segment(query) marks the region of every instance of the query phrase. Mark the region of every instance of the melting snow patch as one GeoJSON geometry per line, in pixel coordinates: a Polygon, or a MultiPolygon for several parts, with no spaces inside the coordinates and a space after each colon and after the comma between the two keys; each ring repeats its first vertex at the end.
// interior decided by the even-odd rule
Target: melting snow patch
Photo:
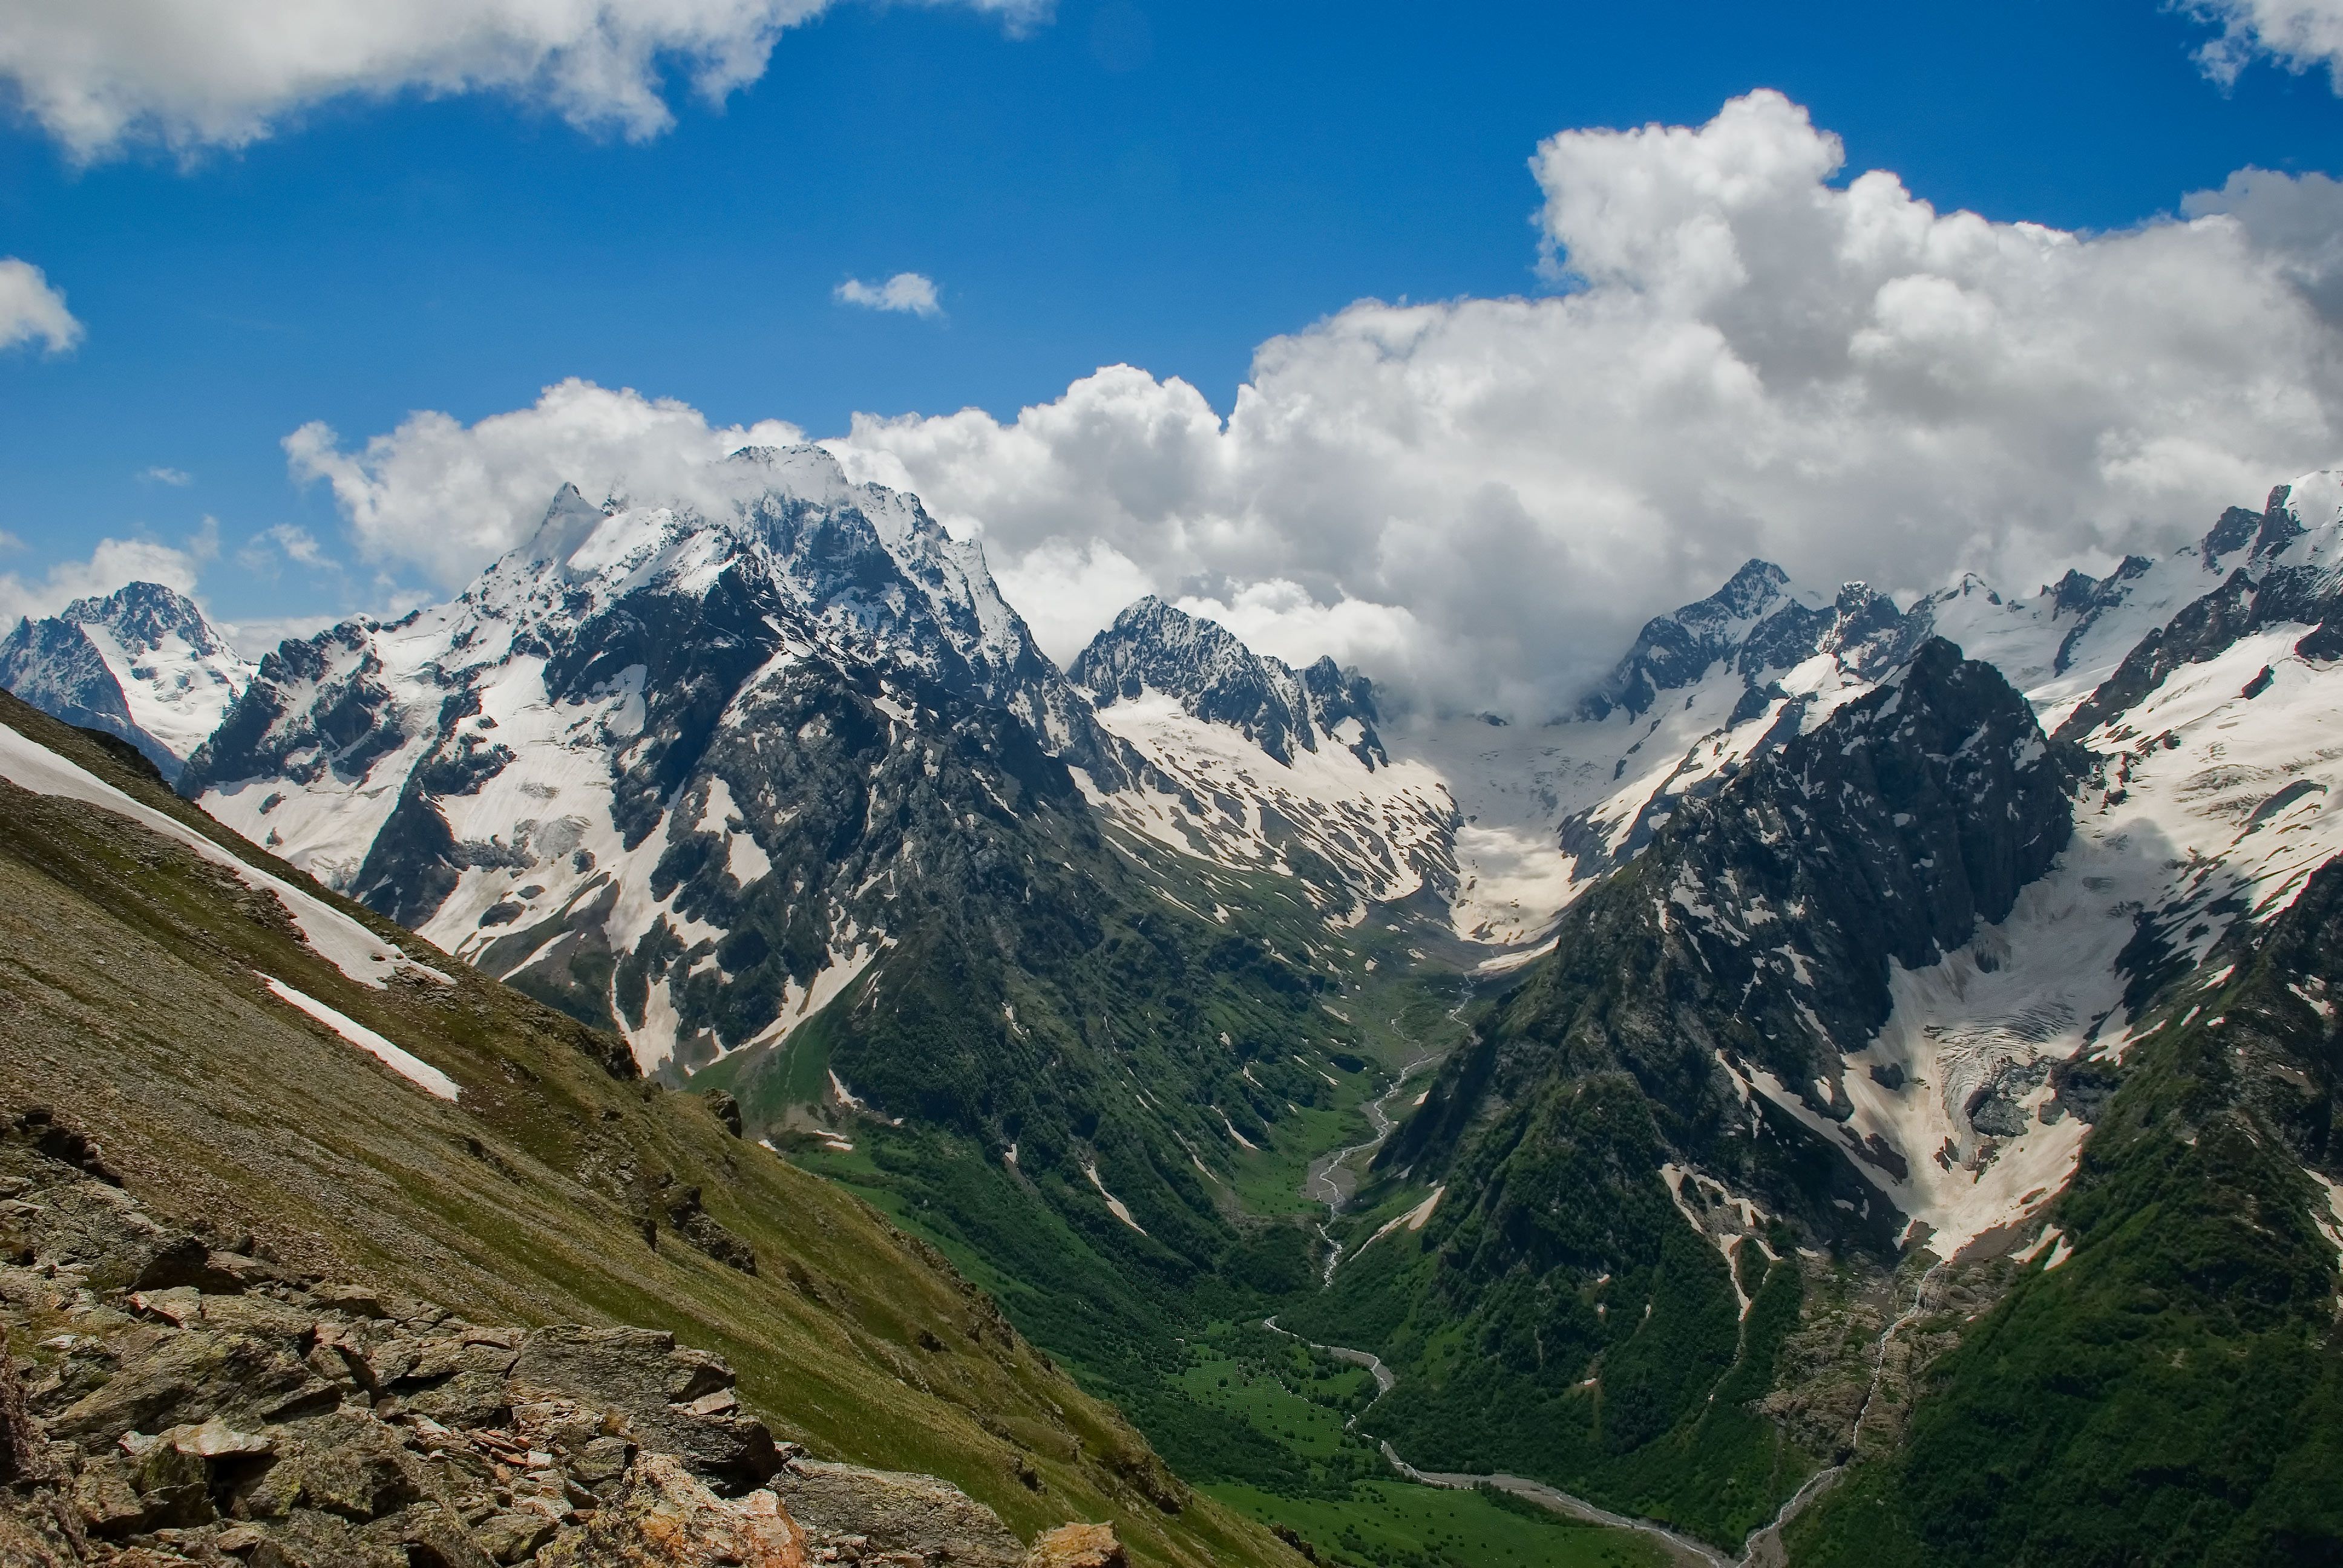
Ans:
{"type": "Polygon", "coordinates": [[[1143,1235],[1148,1233],[1135,1221],[1127,1206],[1105,1188],[1099,1175],[1095,1161],[1084,1166],[1085,1175],[1104,1200],[1109,1211],[1125,1225],[1143,1235]]]}
{"type": "Polygon", "coordinates": [[[2343,1189],[2317,1171],[2306,1169],[2306,1173],[2318,1185],[2324,1204],[2313,1207],[2311,1218],[2330,1242],[2343,1251],[2343,1189]]]}
{"type": "MultiPolygon", "coordinates": [[[[1684,1186],[1689,1181],[1697,1191],[1713,1188],[1722,1204],[1735,1212],[1745,1226],[1754,1230],[1759,1212],[1752,1201],[1734,1195],[1722,1184],[1681,1166],[1666,1162],[1659,1171],[1675,1206],[1695,1231],[1720,1251],[1725,1261],[1741,1317],[1745,1318],[1753,1303],[1741,1286],[1735,1254],[1739,1246],[1749,1238],[1741,1234],[1716,1234],[1684,1194],[1684,1186]]],[[[1770,1260],[1775,1255],[1760,1241],[1760,1248],[1770,1260]]]]}
{"type": "Polygon", "coordinates": [[[1444,1184],[1436,1187],[1426,1199],[1411,1210],[1395,1216],[1383,1224],[1345,1261],[1353,1261],[1375,1242],[1403,1228],[1412,1231],[1421,1231],[1433,1215],[1444,1193],[1444,1184]]]}
{"type": "Polygon", "coordinates": [[[411,970],[445,983],[452,983],[446,975],[407,960],[357,920],[294,885],[247,864],[176,819],[148,807],[5,725],[0,725],[0,776],[32,792],[81,800],[132,819],[142,826],[185,845],[204,859],[232,872],[249,888],[272,893],[282,901],[311,947],[349,979],[379,989],[391,974],[411,970]]]}
{"type": "Polygon", "coordinates": [[[277,979],[255,971],[277,997],[331,1029],[347,1041],[372,1055],[394,1071],[433,1096],[453,1102],[458,1100],[460,1091],[455,1081],[380,1034],[277,979]]]}
{"type": "Polygon", "coordinates": [[[1236,1130],[1224,1111],[1218,1111],[1231,1138],[1248,1151],[1258,1151],[1258,1147],[1236,1130]]]}

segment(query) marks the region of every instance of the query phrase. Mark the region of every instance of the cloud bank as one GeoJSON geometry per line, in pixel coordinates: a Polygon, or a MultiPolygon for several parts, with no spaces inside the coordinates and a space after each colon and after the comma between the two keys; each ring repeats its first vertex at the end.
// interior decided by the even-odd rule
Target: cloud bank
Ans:
{"type": "MultiPolygon", "coordinates": [[[[305,107],[340,96],[498,92],[556,113],[580,128],[648,139],[674,123],[662,79],[676,69],[711,104],[761,76],[780,32],[822,13],[828,0],[14,0],[0,33],[0,80],[10,82],[24,111],[81,161],[106,156],[131,140],[151,140],[182,153],[252,144],[305,107]]],[[[1020,24],[1045,14],[1049,0],[958,0],[1020,24]]]]}
{"type": "Polygon", "coordinates": [[[82,325],[67,309],[63,293],[50,286],[41,269],[15,257],[0,257],[0,351],[40,339],[49,353],[63,353],[76,346],[85,332],[82,325]]]}
{"type": "Polygon", "coordinates": [[[312,421],[282,442],[296,478],[327,481],[361,554],[371,561],[418,568],[442,588],[456,588],[534,529],[562,484],[573,483],[592,500],[637,493],[663,499],[697,494],[710,464],[745,445],[791,445],[805,439],[799,427],[776,420],[748,427],[711,427],[699,411],[673,399],[653,399],[572,379],[545,389],[536,405],[466,426],[442,412],[419,412],[356,452],[344,450],[330,427],[312,421]]]}
{"type": "Polygon", "coordinates": [[[41,618],[55,614],[77,598],[109,594],[130,581],[154,581],[192,596],[202,567],[218,553],[218,525],[209,517],[182,548],[150,539],[101,539],[86,560],[54,563],[41,578],[29,581],[15,572],[0,573],[0,635],[24,617],[41,618]]]}
{"type": "MultiPolygon", "coordinates": [[[[1563,132],[1532,159],[1552,296],[1396,306],[1370,300],[1262,347],[1226,419],[1185,381],[1110,366],[1005,423],[984,412],[858,418],[832,447],[854,474],[915,491],[958,532],[980,534],[1010,596],[1061,658],[1142,588],[1185,601],[1288,658],[1331,652],[1432,703],[1540,718],[1566,705],[1653,614],[1708,591],[1753,554],[1825,588],[1855,577],[1908,592],[1973,568],[2021,590],[2064,566],[2195,538],[2224,504],[2258,501],[2271,483],[2343,460],[2343,185],[2250,169],[2137,229],[2097,236],[1938,212],[1883,171],[1837,184],[1843,148],[1778,93],[1736,98],[1704,126],[1563,132]]],[[[689,407],[569,382],[527,409],[469,427],[427,413],[347,454],[317,426],[287,440],[297,471],[328,477],[365,550],[454,583],[526,533],[561,479],[652,491],[720,451],[787,427],[716,431],[689,407]]]]}
{"type": "Polygon", "coordinates": [[[833,297],[840,302],[882,311],[911,314],[929,318],[941,315],[936,285],[929,278],[918,273],[901,272],[878,285],[850,278],[833,290],[833,297]]]}
{"type": "Polygon", "coordinates": [[[2298,73],[2324,65],[2337,92],[2343,95],[2343,0],[2198,0],[2187,8],[2198,18],[2222,25],[2223,35],[2199,50],[2197,57],[2208,75],[2226,85],[2233,82],[2256,57],[2268,57],[2298,73]]]}

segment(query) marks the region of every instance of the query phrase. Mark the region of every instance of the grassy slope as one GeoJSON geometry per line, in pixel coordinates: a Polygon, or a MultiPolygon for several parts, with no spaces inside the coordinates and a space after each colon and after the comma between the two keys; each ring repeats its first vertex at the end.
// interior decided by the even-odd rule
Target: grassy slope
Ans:
{"type": "MultiPolygon", "coordinates": [[[[1160,1564],[1285,1563],[1296,1559],[1261,1528],[1169,1481],[1140,1436],[1024,1342],[940,1258],[839,1190],[728,1135],[698,1101],[615,1080],[580,1050],[578,1027],[346,902],[384,940],[458,978],[454,988],[402,984],[379,992],[347,980],[196,856],[105,812],[0,785],[0,1091],[12,1102],[43,1101],[99,1139],[141,1199],[186,1222],[254,1231],[292,1262],[380,1278],[488,1322],[622,1321],[662,1326],[734,1362],[744,1397],[777,1428],[830,1455],[941,1475],[966,1488],[1025,1535],[1070,1517],[1115,1520],[1137,1561],[1160,1564]],[[717,1266],[664,1231],[654,1253],[630,1218],[631,1196],[660,1174],[703,1189],[709,1211],[759,1251],[756,1277],[717,1266]],[[460,1107],[429,1099],[269,996],[252,971],[263,969],[398,1041],[464,1085],[460,1107]],[[1148,1494],[1185,1504],[1166,1514],[1148,1494]]],[[[303,879],[196,814],[86,738],[0,696],[0,719],[288,880],[303,879]]]]}

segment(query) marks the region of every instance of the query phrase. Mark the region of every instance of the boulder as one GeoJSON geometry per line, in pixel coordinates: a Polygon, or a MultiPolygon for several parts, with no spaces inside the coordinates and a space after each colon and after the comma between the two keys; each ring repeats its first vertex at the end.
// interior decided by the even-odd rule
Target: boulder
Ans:
{"type": "Polygon", "coordinates": [[[1128,1568],[1128,1558],[1111,1525],[1072,1523],[1051,1530],[1037,1539],[1025,1560],[1023,1568],[1128,1568]]]}
{"type": "Polygon", "coordinates": [[[779,1468],[780,1459],[764,1423],[737,1412],[737,1402],[710,1399],[731,1390],[735,1374],[719,1357],[676,1346],[671,1334],[641,1329],[558,1325],[534,1332],[522,1344],[510,1378],[515,1399],[554,1395],[622,1412],[640,1447],[678,1454],[692,1472],[730,1493],[761,1484],[779,1468]]]}
{"type": "Polygon", "coordinates": [[[720,1499],[670,1455],[645,1454],[629,1470],[622,1498],[597,1511],[584,1528],[556,1539],[534,1558],[539,1568],[800,1568],[807,1563],[803,1533],[772,1493],[759,1490],[735,1500],[720,1499]]]}
{"type": "Polygon", "coordinates": [[[772,1488],[817,1548],[832,1537],[860,1537],[873,1550],[931,1553],[958,1568],[1021,1568],[1025,1548],[992,1512],[949,1483],[932,1477],[872,1470],[795,1458],[772,1480],[772,1488]]]}

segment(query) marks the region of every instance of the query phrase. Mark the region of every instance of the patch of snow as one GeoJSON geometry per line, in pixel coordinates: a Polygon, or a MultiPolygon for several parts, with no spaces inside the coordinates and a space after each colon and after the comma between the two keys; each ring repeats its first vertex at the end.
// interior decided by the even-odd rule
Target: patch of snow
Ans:
{"type": "Polygon", "coordinates": [[[186,847],[209,862],[230,871],[249,888],[273,894],[284,903],[308,944],[349,979],[379,989],[392,974],[410,970],[447,983],[449,977],[411,960],[352,918],[297,886],[245,863],[195,829],[144,804],[4,724],[0,726],[0,777],[35,793],[76,799],[118,813],[186,847]]]}
{"type": "Polygon", "coordinates": [[[396,1073],[433,1096],[452,1102],[459,1100],[460,1089],[451,1078],[376,1031],[277,979],[255,970],[275,995],[338,1033],[345,1040],[373,1056],[396,1073]]]}
{"type": "Polygon", "coordinates": [[[1143,1235],[1148,1233],[1135,1220],[1126,1204],[1106,1189],[1099,1174],[1095,1161],[1085,1164],[1084,1172],[1091,1184],[1099,1191],[1111,1213],[1123,1224],[1143,1235]]]}
{"type": "Polygon", "coordinates": [[[1215,1108],[1216,1113],[1219,1114],[1229,1135],[1233,1141],[1250,1151],[1258,1151],[1258,1147],[1234,1128],[1225,1111],[1215,1108]]]}

